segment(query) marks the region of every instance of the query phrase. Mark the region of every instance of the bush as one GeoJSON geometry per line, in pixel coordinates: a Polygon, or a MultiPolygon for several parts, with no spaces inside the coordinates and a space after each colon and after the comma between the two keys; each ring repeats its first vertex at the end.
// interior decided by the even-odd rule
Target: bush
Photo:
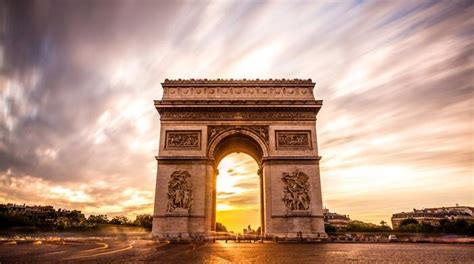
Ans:
{"type": "Polygon", "coordinates": [[[405,219],[410,221],[402,222],[397,230],[402,232],[425,233],[438,233],[455,234],[474,235],[474,224],[471,224],[462,219],[459,219],[454,221],[450,221],[445,219],[440,221],[440,226],[433,226],[428,223],[419,223],[413,219],[405,219]]]}
{"type": "Polygon", "coordinates": [[[325,232],[329,233],[333,233],[337,231],[336,227],[330,224],[325,224],[325,232]]]}
{"type": "Polygon", "coordinates": [[[411,224],[418,224],[418,221],[412,218],[408,218],[406,219],[405,219],[400,222],[400,226],[403,226],[411,224]]]}
{"type": "Polygon", "coordinates": [[[120,225],[130,225],[131,223],[129,219],[125,216],[116,216],[111,219],[109,223],[111,224],[120,225]]]}
{"type": "Polygon", "coordinates": [[[221,223],[217,222],[216,223],[216,232],[228,232],[227,228],[221,223]]]}
{"type": "Polygon", "coordinates": [[[107,215],[90,215],[88,219],[89,223],[98,224],[107,224],[109,221],[107,215]]]}
{"type": "Polygon", "coordinates": [[[142,227],[151,229],[152,227],[152,223],[153,219],[152,215],[148,214],[144,214],[142,215],[138,215],[133,223],[133,225],[142,227]]]}
{"type": "Polygon", "coordinates": [[[25,216],[21,215],[8,215],[0,214],[0,226],[5,227],[27,226],[35,226],[34,222],[29,218],[25,216]]]}
{"type": "Polygon", "coordinates": [[[382,232],[391,231],[391,227],[384,225],[381,226],[370,223],[366,223],[361,221],[354,220],[349,223],[345,231],[356,232],[382,232]]]}

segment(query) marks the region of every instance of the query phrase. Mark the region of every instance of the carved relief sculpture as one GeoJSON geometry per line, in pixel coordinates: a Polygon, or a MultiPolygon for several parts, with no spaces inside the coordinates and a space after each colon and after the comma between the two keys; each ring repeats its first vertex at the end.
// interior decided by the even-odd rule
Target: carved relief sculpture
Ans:
{"type": "Polygon", "coordinates": [[[165,148],[186,149],[200,149],[201,133],[200,131],[166,131],[166,139],[165,144],[166,142],[165,148]]]}
{"type": "Polygon", "coordinates": [[[276,131],[276,141],[277,148],[286,148],[307,149],[311,149],[311,140],[310,131],[276,131]]]}
{"type": "Polygon", "coordinates": [[[230,128],[232,126],[208,126],[208,144],[216,137],[222,132],[230,128]]]}
{"type": "Polygon", "coordinates": [[[268,130],[268,126],[248,126],[249,129],[252,130],[257,133],[257,135],[264,140],[264,141],[268,146],[269,141],[268,130]]]}
{"type": "Polygon", "coordinates": [[[282,181],[284,182],[283,193],[283,200],[288,210],[294,211],[297,210],[309,210],[310,201],[308,175],[298,170],[288,173],[283,173],[282,181]]]}
{"type": "Polygon", "coordinates": [[[167,212],[185,211],[187,212],[191,207],[193,199],[192,196],[192,184],[189,178],[191,177],[188,171],[174,171],[172,174],[168,184],[168,194],[167,192],[168,199],[167,208],[167,212]]]}

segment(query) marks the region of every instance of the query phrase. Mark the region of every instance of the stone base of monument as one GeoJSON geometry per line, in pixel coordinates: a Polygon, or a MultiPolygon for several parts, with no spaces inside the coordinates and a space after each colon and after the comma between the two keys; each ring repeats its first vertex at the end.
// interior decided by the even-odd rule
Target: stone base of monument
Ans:
{"type": "Polygon", "coordinates": [[[284,215],[274,217],[272,229],[266,236],[271,238],[272,240],[277,241],[303,242],[320,241],[324,240],[329,236],[324,231],[324,224],[323,217],[321,216],[311,214],[311,212],[303,210],[293,210],[288,212],[284,215]]]}
{"type": "Polygon", "coordinates": [[[164,226],[163,230],[170,230],[164,234],[158,237],[158,239],[163,239],[173,241],[185,241],[190,240],[189,228],[189,210],[183,209],[178,208],[172,212],[165,213],[166,219],[167,220],[163,222],[164,226]]]}

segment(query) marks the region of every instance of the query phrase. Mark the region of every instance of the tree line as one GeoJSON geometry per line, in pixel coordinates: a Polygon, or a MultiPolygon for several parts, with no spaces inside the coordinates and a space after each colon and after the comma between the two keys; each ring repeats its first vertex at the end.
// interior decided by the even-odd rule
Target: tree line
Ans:
{"type": "Polygon", "coordinates": [[[75,210],[70,211],[60,209],[56,210],[51,206],[24,206],[0,204],[0,226],[5,227],[33,227],[45,230],[55,229],[58,230],[81,229],[92,229],[103,224],[122,225],[142,227],[144,228],[151,229],[153,217],[149,214],[137,215],[133,221],[124,215],[115,216],[109,219],[107,215],[100,214],[87,217],[79,211],[75,210]]]}
{"type": "Polygon", "coordinates": [[[415,219],[409,218],[401,221],[399,226],[396,230],[401,232],[424,233],[438,233],[453,234],[470,235],[474,235],[474,223],[467,221],[463,219],[459,219],[451,221],[446,219],[441,220],[438,225],[433,225],[424,222],[420,223],[415,219]]]}
{"type": "Polygon", "coordinates": [[[366,223],[361,221],[355,220],[353,220],[348,223],[346,227],[343,227],[338,229],[334,226],[330,224],[325,224],[325,230],[327,233],[344,232],[388,232],[393,230],[387,224],[385,221],[381,221],[379,225],[374,224],[370,223],[366,223]]]}
{"type": "Polygon", "coordinates": [[[409,218],[401,221],[399,226],[394,229],[387,225],[385,221],[381,221],[379,225],[355,220],[350,222],[347,226],[339,229],[330,224],[325,224],[325,229],[327,233],[346,232],[395,232],[418,233],[448,234],[469,235],[474,235],[474,224],[463,219],[460,219],[452,221],[445,219],[440,221],[439,225],[431,225],[430,223],[420,222],[413,218],[409,218]]]}

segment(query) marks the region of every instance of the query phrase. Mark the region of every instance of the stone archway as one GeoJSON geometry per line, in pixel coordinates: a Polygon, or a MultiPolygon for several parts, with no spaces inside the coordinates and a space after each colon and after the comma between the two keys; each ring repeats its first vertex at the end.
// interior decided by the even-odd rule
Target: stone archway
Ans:
{"type": "MultiPolygon", "coordinates": [[[[208,154],[209,159],[214,161],[213,170],[214,168],[214,174],[213,183],[216,187],[217,178],[219,173],[217,167],[221,160],[228,155],[235,152],[239,153],[239,152],[247,154],[255,160],[259,168],[256,172],[259,177],[260,192],[260,221],[263,233],[265,230],[265,221],[264,194],[263,171],[264,165],[263,158],[269,157],[267,147],[261,137],[252,127],[232,126],[210,126],[210,135],[214,135],[210,139],[208,154]]],[[[217,197],[216,188],[214,188],[213,199],[212,219],[211,224],[211,230],[214,230],[214,225],[216,221],[216,199],[217,197]]],[[[266,135],[269,132],[265,128],[266,135]]]]}
{"type": "Polygon", "coordinates": [[[225,156],[233,152],[243,152],[254,158],[258,162],[261,187],[262,226],[265,236],[296,237],[300,232],[305,237],[319,237],[325,235],[322,209],[321,192],[316,134],[316,116],[323,102],[315,100],[313,93],[314,83],[310,80],[219,80],[166,80],[162,84],[164,91],[162,100],[155,102],[155,106],[160,114],[161,124],[159,154],[156,158],[158,165],[152,236],[171,239],[180,238],[184,239],[194,236],[212,236],[215,226],[217,164],[225,156]]]}

